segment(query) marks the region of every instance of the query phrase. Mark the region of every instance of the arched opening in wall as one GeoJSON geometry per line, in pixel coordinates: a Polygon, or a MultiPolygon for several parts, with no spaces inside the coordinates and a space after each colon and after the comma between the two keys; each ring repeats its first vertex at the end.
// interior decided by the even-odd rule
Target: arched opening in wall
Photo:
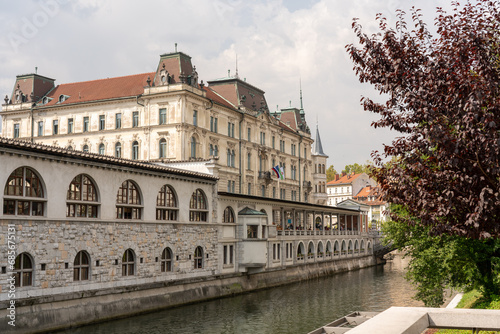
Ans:
{"type": "Polygon", "coordinates": [[[363,239],[361,242],[360,252],[363,253],[365,252],[365,242],[363,239]]]}
{"type": "Polygon", "coordinates": [[[201,246],[199,246],[195,249],[194,256],[194,269],[202,269],[203,267],[203,250],[201,246]]]}
{"type": "Polygon", "coordinates": [[[349,240],[348,247],[348,254],[352,254],[353,252],[353,245],[352,240],[349,240]]]}
{"type": "Polygon", "coordinates": [[[335,241],[334,246],[334,255],[338,255],[340,254],[340,250],[339,243],[338,241],[335,241]]]}
{"type": "Polygon", "coordinates": [[[332,248],[331,241],[328,241],[326,246],[325,255],[325,256],[330,257],[332,254],[332,248]]]}
{"type": "Polygon", "coordinates": [[[367,250],[369,254],[372,253],[372,245],[370,241],[367,243],[367,250]]]}
{"type": "Polygon", "coordinates": [[[44,216],[45,201],[42,181],[41,177],[32,169],[28,167],[19,167],[11,173],[7,181],[4,189],[3,212],[4,215],[44,216]]]}
{"type": "Polygon", "coordinates": [[[131,249],[127,249],[124,253],[122,257],[122,276],[131,276],[135,275],[135,255],[133,250],[131,249]]]}
{"type": "Polygon", "coordinates": [[[200,221],[207,222],[208,211],[206,197],[204,193],[201,189],[197,189],[191,196],[190,205],[190,221],[200,221]]]}
{"type": "Polygon", "coordinates": [[[172,187],[168,185],[164,185],[160,190],[157,196],[156,207],[156,220],[176,221],[178,218],[178,204],[177,197],[172,187]]]}
{"type": "Polygon", "coordinates": [[[229,206],[225,208],[223,215],[223,223],[235,223],[235,215],[233,209],[229,206]]]}
{"type": "Polygon", "coordinates": [[[14,266],[14,270],[15,286],[18,287],[29,286],[33,285],[33,279],[34,267],[31,255],[25,252],[18,255],[15,260],[14,266]]]}
{"type": "Polygon", "coordinates": [[[313,259],[315,255],[315,249],[314,244],[311,240],[308,245],[308,257],[309,259],[313,259]]]}
{"type": "Polygon", "coordinates": [[[99,154],[102,155],[106,154],[105,153],[105,146],[102,142],[99,146],[98,151],[99,149],[99,154]]]}
{"type": "Polygon", "coordinates": [[[119,219],[141,219],[142,210],[141,199],[139,188],[132,180],[128,180],[123,182],[119,189],[117,194],[116,211],[116,217],[119,219]]]}
{"type": "Polygon", "coordinates": [[[90,256],[84,251],[79,251],[75,257],[74,262],[73,268],[74,276],[74,281],[76,281],[89,280],[90,266],[90,256]]]}
{"type": "Polygon", "coordinates": [[[161,272],[168,272],[172,271],[172,261],[173,257],[172,254],[172,250],[168,247],[166,247],[163,251],[161,257],[161,272]]]}
{"type": "Polygon", "coordinates": [[[67,217],[73,217],[96,218],[98,217],[98,213],[99,205],[97,193],[97,188],[93,180],[88,175],[80,174],[75,177],[71,182],[67,194],[67,217]]]}
{"type": "Polygon", "coordinates": [[[299,260],[304,260],[305,250],[303,242],[299,242],[297,249],[297,259],[299,260]]]}
{"type": "Polygon", "coordinates": [[[345,240],[343,240],[341,246],[341,254],[344,255],[347,253],[347,246],[345,240]]]}
{"type": "Polygon", "coordinates": [[[354,244],[354,251],[355,253],[359,253],[359,243],[357,239],[354,244]]]}
{"type": "Polygon", "coordinates": [[[323,245],[322,241],[320,241],[318,242],[317,251],[317,256],[319,257],[323,257],[324,253],[323,245]]]}

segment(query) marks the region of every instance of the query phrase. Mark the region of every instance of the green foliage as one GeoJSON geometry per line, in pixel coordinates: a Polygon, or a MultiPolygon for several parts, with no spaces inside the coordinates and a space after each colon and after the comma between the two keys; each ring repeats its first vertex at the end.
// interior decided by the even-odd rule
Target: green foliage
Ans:
{"type": "Polygon", "coordinates": [[[370,165],[371,165],[370,161],[368,161],[363,165],[359,165],[361,164],[355,163],[350,165],[346,165],[344,169],[343,168],[342,173],[349,174],[353,173],[357,174],[361,173],[365,173],[369,174],[370,170],[370,165]]]}
{"type": "Polygon", "coordinates": [[[338,174],[333,165],[330,165],[326,171],[327,181],[328,182],[329,182],[335,179],[335,175],[338,174]]]}
{"type": "Polygon", "coordinates": [[[500,240],[491,238],[483,240],[479,240],[455,235],[442,235],[438,236],[430,234],[431,228],[427,226],[422,226],[418,220],[413,220],[406,215],[406,209],[400,206],[393,206],[391,210],[406,218],[405,222],[391,221],[383,224],[384,243],[391,244],[398,249],[405,251],[410,260],[406,277],[416,286],[416,299],[423,301],[427,307],[438,307],[444,303],[443,297],[446,287],[466,291],[473,289],[478,289],[488,298],[500,292],[500,269],[498,251],[500,244],[500,240]]]}

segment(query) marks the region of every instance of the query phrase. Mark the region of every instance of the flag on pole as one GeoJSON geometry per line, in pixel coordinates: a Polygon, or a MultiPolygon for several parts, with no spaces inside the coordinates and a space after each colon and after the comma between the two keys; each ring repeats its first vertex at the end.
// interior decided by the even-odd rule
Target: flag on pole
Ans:
{"type": "Polygon", "coordinates": [[[277,178],[283,180],[285,179],[285,177],[284,173],[283,168],[278,165],[272,168],[272,169],[276,174],[277,178]]]}

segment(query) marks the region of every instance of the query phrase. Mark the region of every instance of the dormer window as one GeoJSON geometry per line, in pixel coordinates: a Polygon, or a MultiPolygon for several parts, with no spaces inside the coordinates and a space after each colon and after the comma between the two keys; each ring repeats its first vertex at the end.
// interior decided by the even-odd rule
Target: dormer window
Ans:
{"type": "Polygon", "coordinates": [[[42,105],[44,105],[48,103],[53,99],[48,97],[43,97],[42,101],[42,105]]]}
{"type": "Polygon", "coordinates": [[[59,103],[61,103],[65,101],[69,98],[69,96],[61,94],[59,97],[58,102],[59,103]]]}

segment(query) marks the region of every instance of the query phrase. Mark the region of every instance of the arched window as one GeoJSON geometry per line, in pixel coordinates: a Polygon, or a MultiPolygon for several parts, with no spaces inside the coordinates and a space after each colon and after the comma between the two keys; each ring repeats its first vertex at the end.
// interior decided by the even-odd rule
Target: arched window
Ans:
{"type": "Polygon", "coordinates": [[[311,242],[309,242],[308,249],[308,258],[314,258],[315,252],[314,244],[311,240],[311,242]]]}
{"type": "Polygon", "coordinates": [[[89,280],[90,261],[89,257],[86,252],[82,251],[81,251],[77,253],[77,254],[74,261],[74,281],[89,280]]]}
{"type": "Polygon", "coordinates": [[[196,141],[195,137],[191,137],[191,158],[196,158],[196,141]]]}
{"type": "Polygon", "coordinates": [[[88,154],[89,150],[89,147],[86,143],[83,147],[83,152],[87,152],[88,154]]]}
{"type": "Polygon", "coordinates": [[[31,286],[33,283],[33,267],[34,267],[32,262],[31,257],[28,253],[21,253],[16,257],[14,267],[15,287],[31,286]]]}
{"type": "Polygon", "coordinates": [[[304,256],[305,252],[304,248],[304,244],[301,242],[300,242],[297,248],[297,258],[298,260],[302,260],[304,256]]]}
{"type": "Polygon", "coordinates": [[[202,247],[198,246],[195,250],[194,257],[194,269],[202,269],[203,267],[203,251],[202,247]]]}
{"type": "Polygon", "coordinates": [[[167,247],[163,250],[161,258],[161,272],[167,272],[172,271],[172,253],[171,249],[167,247]]]}
{"type": "Polygon", "coordinates": [[[28,167],[20,167],[10,174],[4,189],[3,212],[6,215],[43,216],[45,200],[43,200],[44,194],[42,186],[41,178],[36,174],[34,170],[28,167]]]}
{"type": "Polygon", "coordinates": [[[121,158],[121,143],[119,142],[115,144],[115,157],[117,158],[121,158]]]}
{"type": "Polygon", "coordinates": [[[165,158],[166,156],[166,140],[165,138],[161,138],[159,142],[159,158],[165,158]]]}
{"type": "Polygon", "coordinates": [[[73,147],[72,146],[68,146],[67,149],[68,150],[73,150],[73,147]]]}
{"type": "Polygon", "coordinates": [[[105,153],[105,146],[102,142],[99,146],[99,154],[104,155],[105,153]]]}
{"type": "Polygon", "coordinates": [[[124,253],[122,259],[122,276],[133,276],[135,273],[135,257],[134,253],[132,249],[127,249],[124,253]]]}
{"type": "Polygon", "coordinates": [[[142,213],[141,200],[139,190],[137,186],[133,181],[128,180],[123,182],[118,191],[117,196],[117,201],[116,210],[118,219],[141,219],[141,211],[142,213]]]}
{"type": "Polygon", "coordinates": [[[132,144],[132,153],[131,158],[132,160],[136,160],[139,159],[139,145],[137,141],[134,141],[132,144]]]}
{"type": "Polygon", "coordinates": [[[191,196],[190,205],[190,221],[207,221],[207,215],[208,211],[207,208],[207,204],[205,195],[201,189],[197,189],[191,196]]]}
{"type": "Polygon", "coordinates": [[[98,203],[96,187],[93,181],[87,176],[83,174],[80,174],[71,181],[67,194],[67,217],[75,217],[98,218],[98,211],[99,203],[98,203]]]}
{"type": "Polygon", "coordinates": [[[233,223],[235,222],[235,218],[233,209],[229,206],[225,208],[223,216],[223,223],[233,223]]]}
{"type": "Polygon", "coordinates": [[[171,220],[169,221],[177,220],[178,212],[178,208],[176,196],[172,188],[168,185],[164,185],[159,192],[157,196],[156,219],[159,220],[171,220]]]}

